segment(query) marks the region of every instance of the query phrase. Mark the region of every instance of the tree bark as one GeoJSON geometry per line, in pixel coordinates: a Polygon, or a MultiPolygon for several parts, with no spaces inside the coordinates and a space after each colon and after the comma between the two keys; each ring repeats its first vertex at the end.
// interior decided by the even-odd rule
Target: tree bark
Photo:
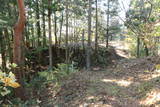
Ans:
{"type": "Polygon", "coordinates": [[[58,43],[57,34],[57,15],[55,10],[54,15],[54,29],[55,41],[55,46],[56,48],[58,43]]]}
{"type": "Polygon", "coordinates": [[[109,20],[110,12],[109,14],[110,10],[109,8],[110,6],[110,0],[108,0],[107,15],[107,26],[106,39],[106,47],[108,50],[109,44],[109,20]]]}
{"type": "Polygon", "coordinates": [[[47,46],[46,45],[46,32],[45,19],[45,9],[44,4],[42,8],[43,8],[43,9],[42,22],[43,20],[43,47],[47,46]]]}
{"type": "Polygon", "coordinates": [[[137,58],[141,57],[140,56],[140,39],[141,38],[137,37],[137,58]]]}
{"type": "Polygon", "coordinates": [[[144,48],[146,57],[147,56],[149,56],[149,50],[146,43],[144,41],[144,48]]]}
{"type": "Polygon", "coordinates": [[[66,39],[65,37],[66,41],[65,39],[66,51],[66,63],[69,64],[69,53],[68,40],[68,29],[69,31],[68,26],[68,7],[69,9],[68,4],[69,3],[68,0],[66,0],[66,39]]]}
{"type": "Polygon", "coordinates": [[[38,1],[40,0],[35,0],[37,1],[36,4],[36,17],[37,21],[36,25],[37,31],[37,37],[38,41],[36,42],[38,42],[38,46],[41,46],[40,37],[41,37],[41,33],[40,22],[39,9],[39,2],[38,1]]]}
{"type": "Polygon", "coordinates": [[[48,20],[49,34],[49,66],[51,70],[52,68],[53,64],[52,57],[53,59],[52,48],[52,42],[51,29],[51,0],[48,0],[48,20]]]}
{"type": "Polygon", "coordinates": [[[61,44],[62,33],[63,21],[63,11],[62,14],[62,19],[60,23],[60,30],[59,43],[59,48],[61,44]]]}
{"type": "Polygon", "coordinates": [[[16,65],[17,63],[18,68],[16,70],[15,68],[15,74],[17,78],[17,80],[21,85],[21,87],[17,88],[15,91],[15,95],[23,100],[27,99],[26,98],[24,90],[23,85],[22,79],[23,73],[19,68],[22,67],[24,60],[23,62],[22,47],[22,33],[24,29],[25,23],[25,12],[24,1],[22,0],[17,0],[19,13],[19,17],[17,22],[14,27],[14,37],[13,41],[14,39],[13,54],[13,61],[16,65]]]}
{"type": "Polygon", "coordinates": [[[85,51],[85,42],[84,44],[85,41],[85,37],[84,39],[85,32],[83,28],[82,35],[82,45],[84,53],[85,51]]]}
{"type": "Polygon", "coordinates": [[[86,64],[87,70],[90,70],[91,62],[90,61],[91,47],[91,15],[92,17],[91,13],[92,9],[91,4],[91,0],[89,0],[89,4],[88,15],[88,38],[87,51],[86,64]]]}
{"type": "Polygon", "coordinates": [[[2,68],[5,72],[6,68],[6,51],[5,38],[3,37],[5,37],[3,32],[1,30],[0,33],[0,42],[1,40],[0,45],[1,50],[2,64],[2,68]]]}
{"type": "MultiPolygon", "coordinates": [[[[35,40],[35,31],[33,23],[32,23],[31,27],[31,31],[32,37],[31,36],[32,40],[31,39],[32,43],[31,43],[33,48],[36,47],[35,43],[36,45],[35,40]]],[[[31,20],[33,18],[33,14],[31,14],[31,20]]]]}
{"type": "Polygon", "coordinates": [[[96,28],[95,41],[95,52],[97,56],[98,43],[98,5],[97,0],[96,1],[96,28]]]}

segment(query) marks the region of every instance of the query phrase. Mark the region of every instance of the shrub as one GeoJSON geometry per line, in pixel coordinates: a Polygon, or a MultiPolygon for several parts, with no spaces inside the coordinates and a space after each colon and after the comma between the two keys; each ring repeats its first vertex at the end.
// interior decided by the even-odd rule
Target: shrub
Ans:
{"type": "Polygon", "coordinates": [[[6,97],[10,95],[12,92],[13,88],[17,88],[21,85],[20,84],[16,82],[16,80],[15,75],[11,72],[8,73],[8,74],[4,72],[0,71],[0,104],[4,103],[6,99],[6,97]]]}
{"type": "Polygon", "coordinates": [[[78,71],[74,66],[73,62],[72,64],[67,64],[61,63],[63,64],[58,64],[58,67],[56,68],[53,69],[55,70],[48,70],[41,72],[39,72],[37,76],[32,79],[29,83],[26,83],[26,85],[30,91],[28,92],[33,92],[29,94],[32,94],[30,95],[34,97],[34,95],[31,95],[34,93],[35,95],[35,91],[33,90],[36,90],[36,95],[40,95],[41,93],[48,85],[53,84],[54,86],[54,91],[58,90],[60,86],[61,82],[60,80],[64,79],[63,78],[68,76],[73,73],[78,71]]]}
{"type": "Polygon", "coordinates": [[[57,65],[59,66],[52,71],[49,70],[49,71],[40,72],[39,74],[41,78],[42,77],[46,78],[46,80],[51,81],[51,80],[56,81],[58,81],[62,78],[69,75],[74,72],[75,72],[79,71],[75,68],[73,63],[71,64],[66,64],[62,63],[57,65]]]}

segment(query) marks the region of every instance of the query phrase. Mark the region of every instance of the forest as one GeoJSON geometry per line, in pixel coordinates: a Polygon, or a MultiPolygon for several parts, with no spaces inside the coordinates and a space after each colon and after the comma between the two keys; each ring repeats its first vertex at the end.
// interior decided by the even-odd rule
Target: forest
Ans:
{"type": "Polygon", "coordinates": [[[0,107],[160,107],[160,0],[0,0],[0,107]]]}

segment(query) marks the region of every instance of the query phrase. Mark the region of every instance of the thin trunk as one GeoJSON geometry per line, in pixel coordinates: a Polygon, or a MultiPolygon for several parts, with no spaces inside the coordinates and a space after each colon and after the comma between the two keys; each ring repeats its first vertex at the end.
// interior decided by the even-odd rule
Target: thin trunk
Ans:
{"type": "Polygon", "coordinates": [[[137,37],[137,58],[141,57],[140,56],[140,39],[141,38],[137,37]]]}
{"type": "Polygon", "coordinates": [[[68,4],[70,2],[66,1],[66,39],[65,37],[66,41],[65,39],[66,51],[66,63],[69,64],[69,53],[68,40],[68,29],[69,31],[68,26],[68,13],[69,15],[68,11],[68,7],[69,9],[68,4]]]}
{"type": "MultiPolygon", "coordinates": [[[[17,0],[19,13],[19,17],[17,22],[14,27],[14,40],[13,55],[13,62],[19,66],[17,67],[21,67],[24,65],[22,65],[24,61],[22,59],[22,33],[24,29],[25,23],[25,12],[24,1],[22,0],[17,0]]],[[[23,89],[23,81],[22,79],[23,75],[23,71],[18,68],[15,69],[15,74],[19,83],[21,84],[21,87],[17,88],[15,91],[15,95],[23,100],[25,100],[26,99],[24,87],[23,89]]]]}
{"type": "MultiPolygon", "coordinates": [[[[24,39],[24,43],[27,45],[28,44],[29,46],[29,35],[30,35],[28,31],[29,31],[27,25],[27,23],[25,23],[25,27],[26,25],[24,32],[24,37],[25,35],[24,39]]],[[[26,18],[28,19],[27,15],[26,18]]]]}
{"type": "Polygon", "coordinates": [[[91,2],[93,1],[89,0],[89,4],[88,15],[88,39],[87,52],[86,64],[87,70],[90,70],[91,63],[90,59],[91,53],[91,10],[92,12],[91,2]]]}
{"type": "Polygon", "coordinates": [[[51,29],[51,0],[48,0],[48,20],[49,34],[49,66],[51,70],[52,68],[53,64],[52,57],[53,59],[52,50],[52,42],[51,29]]]}
{"type": "Polygon", "coordinates": [[[62,33],[63,21],[63,11],[62,14],[62,18],[60,24],[60,30],[59,43],[59,48],[61,44],[62,33]]]}
{"type": "Polygon", "coordinates": [[[38,39],[37,37],[38,41],[37,39],[38,45],[39,46],[41,46],[41,44],[40,40],[41,34],[40,22],[39,9],[39,2],[38,1],[40,0],[37,0],[36,5],[36,17],[37,21],[36,25],[37,31],[37,35],[38,39]]]}
{"type": "MultiPolygon", "coordinates": [[[[73,40],[76,45],[76,31],[77,31],[76,27],[74,27],[73,34],[73,40]]],[[[76,26],[76,19],[74,17],[74,26],[76,26]]]]}
{"type": "Polygon", "coordinates": [[[83,51],[85,51],[85,47],[84,40],[85,39],[84,36],[85,32],[83,28],[82,37],[82,43],[83,51]]]}
{"type": "MultiPolygon", "coordinates": [[[[10,49],[11,47],[10,54],[11,54],[10,57],[11,55],[10,59],[10,63],[13,63],[13,53],[12,49],[13,51],[12,46],[11,44],[10,49]]],[[[11,41],[13,41],[13,39],[14,35],[13,30],[11,30],[11,41]]]]}
{"type": "Polygon", "coordinates": [[[1,30],[0,35],[0,42],[1,40],[0,45],[1,49],[0,52],[1,50],[2,62],[2,68],[5,72],[6,68],[6,49],[5,38],[6,34],[5,36],[4,33],[3,34],[1,30]]]}
{"type": "Polygon", "coordinates": [[[148,56],[149,56],[149,50],[146,44],[147,43],[144,43],[145,55],[148,56]]]}
{"type": "Polygon", "coordinates": [[[110,0],[108,0],[107,15],[107,26],[106,39],[106,46],[107,50],[109,46],[109,21],[110,11],[109,6],[110,8],[110,0]]]}
{"type": "Polygon", "coordinates": [[[42,8],[43,8],[43,9],[42,22],[43,20],[43,47],[47,46],[46,45],[46,32],[45,19],[45,9],[44,4],[42,8]]]}
{"type": "Polygon", "coordinates": [[[55,10],[54,15],[54,29],[55,41],[55,46],[56,48],[58,43],[57,34],[57,15],[55,10]]]}
{"type": "Polygon", "coordinates": [[[96,1],[96,28],[95,41],[95,52],[97,56],[98,44],[98,5],[97,0],[96,1]]]}
{"type": "MultiPolygon", "coordinates": [[[[31,26],[31,30],[32,38],[31,36],[32,40],[31,39],[32,43],[32,47],[33,47],[37,46],[35,44],[35,36],[34,38],[35,34],[34,27],[34,23],[32,23],[31,26]]],[[[32,20],[33,16],[31,13],[31,18],[32,20]]]]}

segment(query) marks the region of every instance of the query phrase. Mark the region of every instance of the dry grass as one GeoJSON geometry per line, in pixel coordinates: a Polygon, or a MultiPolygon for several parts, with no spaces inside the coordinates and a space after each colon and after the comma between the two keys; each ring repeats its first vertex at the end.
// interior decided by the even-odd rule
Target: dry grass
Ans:
{"type": "Polygon", "coordinates": [[[74,74],[63,82],[63,84],[59,93],[54,99],[54,106],[57,105],[57,107],[159,107],[160,99],[160,72],[156,72],[152,71],[146,72],[146,70],[149,70],[153,68],[157,63],[157,59],[156,61],[154,57],[149,59],[142,59],[123,61],[119,62],[116,66],[117,67],[111,66],[102,71],[89,71],[91,72],[84,71],[78,72],[74,74]]]}

